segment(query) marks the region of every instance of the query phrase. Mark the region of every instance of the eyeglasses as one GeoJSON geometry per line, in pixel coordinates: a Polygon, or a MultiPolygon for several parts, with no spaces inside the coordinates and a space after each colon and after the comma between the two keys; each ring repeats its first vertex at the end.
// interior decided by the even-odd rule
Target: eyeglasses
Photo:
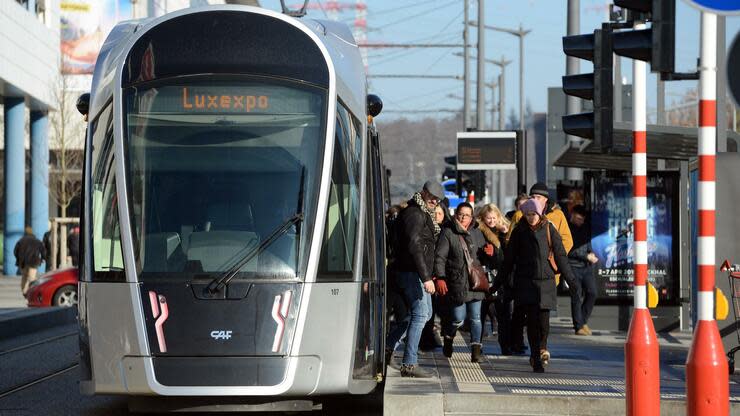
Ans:
{"type": "Polygon", "coordinates": [[[458,214],[456,215],[460,218],[470,218],[473,216],[469,214],[458,214]]]}

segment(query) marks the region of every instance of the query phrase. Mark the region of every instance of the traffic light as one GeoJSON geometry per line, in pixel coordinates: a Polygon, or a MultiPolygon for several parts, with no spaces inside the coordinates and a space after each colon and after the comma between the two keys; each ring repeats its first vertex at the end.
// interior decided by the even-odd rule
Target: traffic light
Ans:
{"type": "Polygon", "coordinates": [[[675,0],[615,0],[614,4],[633,13],[649,14],[652,25],[649,29],[615,32],[613,41],[614,51],[619,55],[650,62],[652,72],[658,72],[664,74],[674,73],[675,65],[675,0]]]}
{"type": "Polygon", "coordinates": [[[605,23],[601,29],[595,30],[593,34],[576,35],[563,37],[563,49],[566,55],[588,60],[593,62],[594,72],[589,74],[567,75],[562,77],[563,89],[566,94],[593,101],[593,112],[562,116],[563,129],[565,133],[592,140],[592,147],[601,152],[609,150],[612,146],[613,120],[613,62],[611,28],[605,23]]]}

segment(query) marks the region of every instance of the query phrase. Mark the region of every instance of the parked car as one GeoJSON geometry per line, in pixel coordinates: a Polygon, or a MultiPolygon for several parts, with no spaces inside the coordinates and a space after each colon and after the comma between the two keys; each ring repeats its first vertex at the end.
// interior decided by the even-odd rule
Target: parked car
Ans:
{"type": "Polygon", "coordinates": [[[77,293],[78,287],[78,269],[73,267],[56,270],[46,273],[39,277],[30,287],[26,295],[27,303],[29,307],[46,307],[50,306],[71,307],[76,306],[78,301],[77,293]]]}
{"type": "Polygon", "coordinates": [[[451,212],[455,210],[459,204],[467,200],[467,192],[464,190],[462,190],[462,195],[457,195],[457,186],[455,177],[441,181],[444,188],[445,193],[445,197],[449,199],[449,208],[451,212]]]}

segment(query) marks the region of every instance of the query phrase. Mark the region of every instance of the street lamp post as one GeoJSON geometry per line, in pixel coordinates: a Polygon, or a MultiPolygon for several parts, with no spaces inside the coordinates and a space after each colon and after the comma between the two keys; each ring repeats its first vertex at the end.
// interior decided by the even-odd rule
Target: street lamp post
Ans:
{"type": "MultiPolygon", "coordinates": [[[[520,109],[519,113],[520,123],[519,129],[524,131],[524,79],[523,75],[524,71],[523,69],[524,63],[524,37],[532,31],[530,30],[524,30],[520,24],[518,30],[515,30],[488,25],[483,24],[483,28],[487,29],[510,34],[519,37],[519,52],[520,56],[519,65],[519,91],[520,109]]],[[[477,22],[472,21],[468,23],[473,26],[478,26],[477,22]]]]}
{"type": "Polygon", "coordinates": [[[501,60],[488,60],[488,62],[495,64],[501,68],[501,72],[499,76],[499,106],[498,110],[499,114],[499,130],[505,130],[505,69],[508,64],[512,63],[511,59],[508,62],[502,54],[501,60]]]}
{"type": "MultiPolygon", "coordinates": [[[[499,130],[505,130],[505,124],[505,70],[506,66],[512,63],[514,61],[508,60],[507,61],[503,55],[500,60],[490,59],[485,59],[486,62],[496,65],[502,70],[498,77],[499,97],[497,111],[499,114],[499,130]]],[[[454,53],[455,56],[464,57],[463,53],[454,53]]],[[[468,58],[478,59],[474,57],[470,57],[468,58]]],[[[493,122],[491,126],[494,126],[493,122]]]]}

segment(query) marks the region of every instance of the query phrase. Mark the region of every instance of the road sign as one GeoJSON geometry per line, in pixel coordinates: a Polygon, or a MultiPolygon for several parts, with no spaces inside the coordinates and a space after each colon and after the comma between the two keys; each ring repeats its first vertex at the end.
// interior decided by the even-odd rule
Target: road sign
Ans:
{"type": "Polygon", "coordinates": [[[471,170],[516,169],[516,151],[517,131],[487,131],[483,132],[457,132],[457,170],[471,170]]]}
{"type": "Polygon", "coordinates": [[[740,106],[740,34],[737,34],[733,42],[727,57],[727,64],[726,71],[728,86],[736,105],[740,106]]]}
{"type": "Polygon", "coordinates": [[[685,0],[690,5],[703,11],[714,13],[720,15],[727,15],[740,14],[740,1],[736,0],[685,0]]]}

